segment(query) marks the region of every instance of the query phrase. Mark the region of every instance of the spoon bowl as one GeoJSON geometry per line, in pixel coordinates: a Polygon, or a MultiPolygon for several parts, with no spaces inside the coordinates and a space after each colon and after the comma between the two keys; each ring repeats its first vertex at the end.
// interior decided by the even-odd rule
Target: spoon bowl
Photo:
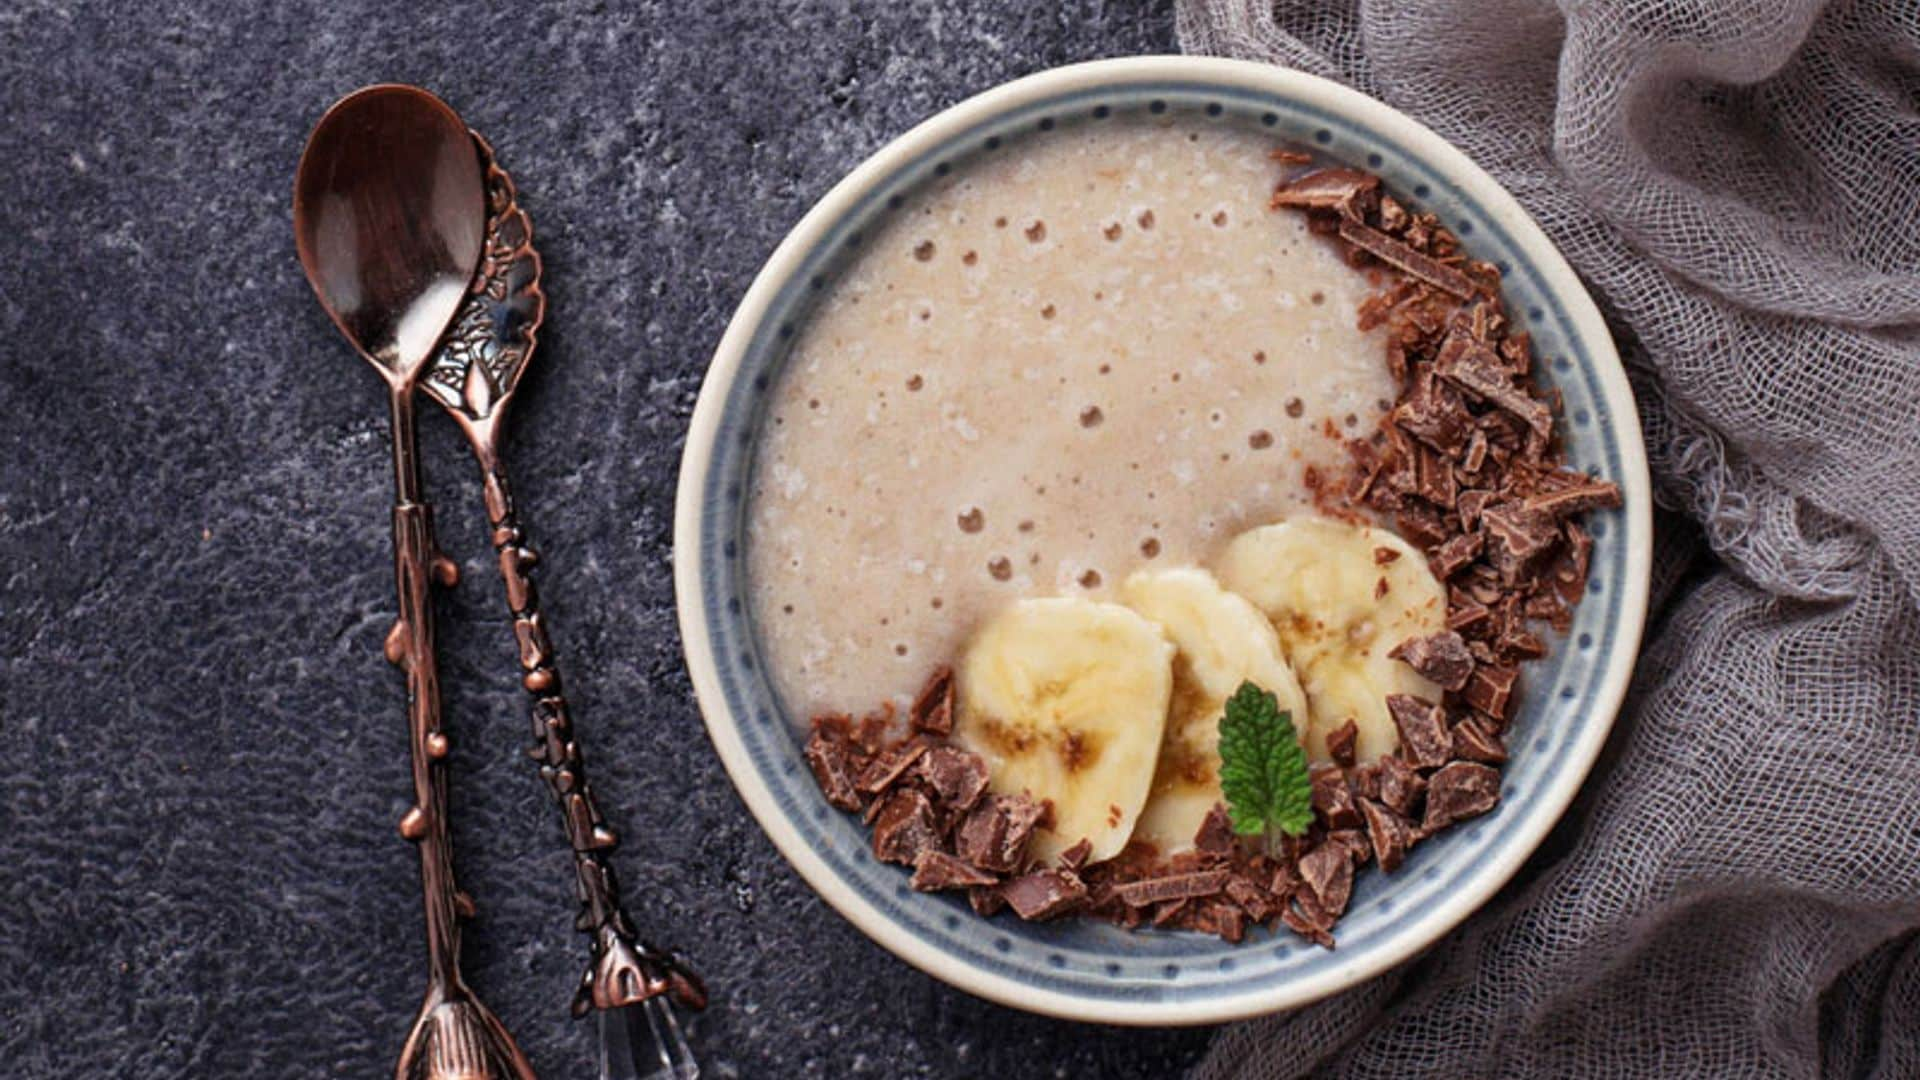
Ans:
{"type": "Polygon", "coordinates": [[[412,384],[464,299],[480,255],[487,218],[481,170],[470,133],[450,107],[428,92],[404,85],[377,85],[352,93],[328,110],[310,136],[299,167],[293,204],[298,255],[323,307],[349,340],[393,384],[412,384]]]}

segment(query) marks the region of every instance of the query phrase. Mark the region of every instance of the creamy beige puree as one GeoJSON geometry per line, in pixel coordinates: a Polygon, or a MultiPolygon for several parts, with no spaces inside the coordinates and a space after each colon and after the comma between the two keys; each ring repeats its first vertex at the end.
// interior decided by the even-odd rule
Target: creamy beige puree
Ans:
{"type": "Polygon", "coordinates": [[[1336,438],[1372,429],[1394,390],[1382,363],[1383,341],[1354,327],[1367,282],[1293,215],[1265,210],[1277,173],[1270,139],[1210,124],[1111,121],[1015,141],[898,209],[802,329],[775,396],[756,466],[748,545],[757,616],[773,678],[799,724],[817,710],[861,711],[890,694],[912,690],[933,664],[953,659],[979,622],[1022,595],[1106,596],[1140,566],[1204,563],[1242,528],[1275,520],[1308,502],[1304,466],[1336,464],[1345,454],[1336,438]]]}

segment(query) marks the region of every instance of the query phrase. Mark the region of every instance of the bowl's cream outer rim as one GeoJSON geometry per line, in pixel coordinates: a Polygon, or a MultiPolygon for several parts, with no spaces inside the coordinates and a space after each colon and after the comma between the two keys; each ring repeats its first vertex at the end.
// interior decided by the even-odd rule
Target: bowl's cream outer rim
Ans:
{"type": "Polygon", "coordinates": [[[1443,138],[1388,105],[1315,75],[1248,61],[1175,55],[1089,61],[1030,75],[974,96],[919,124],[878,151],[831,189],[783,240],[752,283],[716,350],[695,405],[678,480],[674,536],[675,585],[681,634],[693,685],[712,741],[743,800],[783,855],[824,899],[881,946],[919,969],[972,994],[1015,1008],[1067,1019],[1125,1025],[1193,1025],[1235,1020],[1303,1006],[1376,976],[1427,948],[1466,918],[1509,880],[1563,814],[1598,756],[1628,686],[1646,613],[1651,550],[1650,484],[1633,395],[1603,319],[1580,281],[1550,240],[1502,186],[1443,138]],[[752,338],[771,301],[827,231],[874,185],[914,159],[996,115],[1063,93],[1179,80],[1263,92],[1349,116],[1386,131],[1447,176],[1507,229],[1537,262],[1545,289],[1563,301],[1572,323],[1593,347],[1600,382],[1619,442],[1631,548],[1619,625],[1603,667],[1594,716],[1572,749],[1571,764],[1539,794],[1551,812],[1535,814],[1491,857],[1486,872],[1420,915],[1394,946],[1294,982],[1220,994],[1200,1002],[1102,1002],[1034,987],[956,960],[919,939],[844,886],[760,784],[722,692],[699,594],[706,568],[699,541],[703,523],[702,493],[723,408],[752,338]]]}

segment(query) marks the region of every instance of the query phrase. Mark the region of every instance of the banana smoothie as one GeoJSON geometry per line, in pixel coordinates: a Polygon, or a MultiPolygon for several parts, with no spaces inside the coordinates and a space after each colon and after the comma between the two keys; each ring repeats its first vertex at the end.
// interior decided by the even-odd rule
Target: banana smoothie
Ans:
{"type": "Polygon", "coordinates": [[[1373,286],[1297,215],[1266,211],[1275,176],[1271,139],[1202,120],[1110,120],[1011,141],[899,207],[800,329],[775,394],[758,451],[747,549],[765,661],[795,724],[823,711],[857,711],[955,658],[989,619],[1026,597],[1119,601],[1128,578],[1145,569],[1211,565],[1238,533],[1300,513],[1311,501],[1307,470],[1336,470],[1346,458],[1343,441],[1374,430],[1399,390],[1382,363],[1384,332],[1357,330],[1356,310],[1373,286]]]}

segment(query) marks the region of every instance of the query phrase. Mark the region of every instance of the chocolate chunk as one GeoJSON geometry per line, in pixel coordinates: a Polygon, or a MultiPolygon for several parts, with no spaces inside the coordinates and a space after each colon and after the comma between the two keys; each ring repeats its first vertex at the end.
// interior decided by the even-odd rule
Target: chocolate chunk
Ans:
{"type": "Polygon", "coordinates": [[[1355,827],[1335,830],[1327,834],[1326,842],[1345,847],[1356,867],[1363,865],[1371,856],[1371,846],[1364,829],[1358,823],[1355,827]]]}
{"type": "Polygon", "coordinates": [[[1456,510],[1462,529],[1470,531],[1477,529],[1480,513],[1496,497],[1492,491],[1474,489],[1461,492],[1456,501],[1456,510]]]}
{"type": "Polygon", "coordinates": [[[968,899],[970,905],[976,913],[983,917],[991,917],[1006,908],[1006,901],[998,887],[988,886],[981,886],[968,889],[968,899]]]}
{"type": "Polygon", "coordinates": [[[1425,447],[1419,447],[1416,456],[1416,494],[1440,509],[1451,509],[1455,504],[1458,493],[1458,486],[1451,463],[1440,453],[1425,447]]]}
{"type": "Polygon", "coordinates": [[[1459,759],[1494,765],[1504,764],[1508,759],[1508,755],[1498,733],[1491,726],[1476,715],[1471,715],[1455,724],[1453,731],[1454,751],[1459,759]]]}
{"type": "Polygon", "coordinates": [[[1155,907],[1150,918],[1151,925],[1162,928],[1178,923],[1192,905],[1192,900],[1185,898],[1163,902],[1155,907]]]}
{"type": "Polygon", "coordinates": [[[1398,233],[1406,229],[1411,221],[1411,216],[1402,205],[1390,196],[1384,195],[1380,198],[1379,213],[1379,222],[1382,229],[1389,233],[1398,233]]]}
{"type": "Polygon", "coordinates": [[[1453,267],[1422,254],[1409,245],[1350,218],[1340,221],[1338,235],[1353,246],[1409,274],[1461,299],[1468,299],[1477,292],[1474,283],[1464,274],[1453,267]]]}
{"type": "Polygon", "coordinates": [[[1329,829],[1349,828],[1358,825],[1360,821],[1344,771],[1336,765],[1317,765],[1311,769],[1311,799],[1314,810],[1329,829]]]}
{"type": "Polygon", "coordinates": [[[1462,469],[1469,474],[1478,474],[1486,463],[1489,447],[1484,431],[1475,428],[1470,436],[1462,462],[1462,469]]]}
{"type": "Polygon", "coordinates": [[[1180,874],[1172,874],[1115,885],[1115,894],[1130,907],[1146,907],[1166,900],[1214,895],[1222,891],[1231,872],[1225,868],[1180,874]]]}
{"type": "Polygon", "coordinates": [[[1223,805],[1216,803],[1203,819],[1194,839],[1195,848],[1203,852],[1222,855],[1230,854],[1236,849],[1236,841],[1229,814],[1223,805]]]}
{"type": "Polygon", "coordinates": [[[1350,786],[1357,797],[1378,799],[1380,790],[1380,765],[1376,762],[1370,762],[1365,764],[1352,767],[1348,773],[1350,786]]]}
{"type": "Polygon", "coordinates": [[[1219,868],[1227,859],[1226,855],[1208,851],[1195,849],[1177,853],[1166,859],[1163,865],[1163,872],[1182,875],[1219,868]]]}
{"type": "Polygon", "coordinates": [[[1403,536],[1424,548],[1430,548],[1442,542],[1451,535],[1438,510],[1419,502],[1408,502],[1395,516],[1395,524],[1403,536]]]}
{"type": "Polygon", "coordinates": [[[1353,766],[1355,761],[1355,748],[1357,740],[1357,726],[1354,720],[1350,718],[1327,734],[1326,744],[1329,757],[1337,764],[1348,767],[1353,766]]]}
{"type": "Polygon", "coordinates": [[[1415,375],[1411,389],[1388,415],[1392,423],[1432,449],[1449,457],[1460,456],[1467,444],[1469,433],[1478,434],[1471,426],[1471,419],[1458,392],[1445,383],[1437,381],[1430,366],[1422,365],[1415,375]]]}
{"type": "Polygon", "coordinates": [[[1447,621],[1449,629],[1462,634],[1476,634],[1492,628],[1494,622],[1492,609],[1463,594],[1452,600],[1447,621]]]}
{"type": "Polygon", "coordinates": [[[859,810],[862,803],[856,787],[856,770],[855,751],[844,730],[836,730],[816,717],[812,732],[804,751],[804,756],[820,788],[830,804],[844,810],[859,810]]]}
{"type": "Polygon", "coordinates": [[[1508,334],[1500,343],[1498,351],[1503,362],[1517,375],[1523,376],[1529,373],[1531,366],[1531,342],[1529,333],[1522,331],[1508,334]]]}
{"type": "Polygon", "coordinates": [[[1326,948],[1333,949],[1335,942],[1330,932],[1336,917],[1325,911],[1310,888],[1295,891],[1290,903],[1282,908],[1281,921],[1297,934],[1326,948]]]}
{"type": "Polygon", "coordinates": [[[1434,773],[1429,782],[1423,831],[1429,834],[1452,823],[1486,813],[1498,804],[1501,778],[1498,770],[1484,764],[1456,761],[1434,773]]]}
{"type": "Polygon", "coordinates": [[[951,666],[943,665],[934,671],[912,703],[909,713],[910,723],[914,730],[942,736],[951,734],[953,723],[954,683],[951,666]]]}
{"type": "Polygon", "coordinates": [[[1480,514],[1480,527],[1486,538],[1486,553],[1488,561],[1504,583],[1511,585],[1528,573],[1559,539],[1561,531],[1552,515],[1509,500],[1486,507],[1480,514]]]}
{"type": "Polygon", "coordinates": [[[1224,888],[1225,895],[1256,922],[1265,922],[1278,911],[1278,901],[1255,881],[1245,877],[1234,877],[1229,880],[1224,888]]]}
{"type": "Polygon", "coordinates": [[[1214,901],[1198,907],[1191,922],[1192,929],[1202,932],[1214,934],[1231,944],[1236,944],[1244,939],[1246,917],[1239,907],[1227,901],[1214,901]]]}
{"type": "Polygon", "coordinates": [[[884,749],[879,753],[861,774],[857,786],[860,793],[872,796],[881,794],[891,787],[931,748],[932,743],[923,737],[916,737],[884,749]]]}
{"type": "Polygon", "coordinates": [[[932,805],[923,793],[912,789],[901,789],[887,797],[874,825],[872,837],[872,852],[878,860],[914,865],[922,851],[936,847],[938,840],[932,805]]]}
{"type": "Polygon", "coordinates": [[[1393,694],[1386,696],[1386,704],[1400,734],[1401,754],[1409,764],[1419,768],[1430,768],[1444,765],[1452,756],[1451,738],[1446,726],[1444,712],[1439,706],[1412,695],[1393,694]]]}
{"type": "Polygon", "coordinates": [[[1301,877],[1314,894],[1323,910],[1336,917],[1345,910],[1351,895],[1354,873],[1351,855],[1346,845],[1328,842],[1316,847],[1301,859],[1299,866],[1301,877]]]}
{"type": "Polygon", "coordinates": [[[1429,561],[1430,568],[1438,579],[1444,581],[1452,577],[1476,559],[1484,548],[1485,537],[1477,531],[1457,535],[1443,543],[1435,550],[1429,561]]]}
{"type": "Polygon", "coordinates": [[[1377,177],[1357,170],[1342,168],[1326,168],[1307,173],[1285,182],[1274,191],[1269,204],[1272,209],[1289,208],[1308,210],[1335,211],[1348,219],[1358,221],[1370,209],[1377,198],[1379,181],[1377,177]]]}
{"type": "Polygon", "coordinates": [[[1479,665],[1460,694],[1462,698],[1477,710],[1503,721],[1508,718],[1511,705],[1511,693],[1518,674],[1517,668],[1497,665],[1479,665]]]}
{"type": "Polygon", "coordinates": [[[1542,441],[1551,435],[1551,411],[1514,382],[1513,377],[1491,350],[1464,335],[1455,334],[1449,337],[1435,358],[1435,371],[1442,378],[1470,394],[1505,411],[1524,423],[1542,441]]]}
{"type": "Polygon", "coordinates": [[[955,837],[956,852],[962,859],[980,869],[1008,873],[1018,870],[1024,862],[1027,843],[1046,808],[1024,795],[1011,796],[993,795],[978,803],[962,821],[955,837]]]}
{"type": "Polygon", "coordinates": [[[1296,866],[1293,862],[1279,862],[1274,865],[1267,886],[1268,891],[1278,898],[1284,898],[1289,895],[1303,884],[1296,866]]]}
{"type": "Polygon", "coordinates": [[[1001,894],[1021,919],[1035,921],[1053,918],[1074,908],[1084,902],[1088,891],[1082,879],[1070,870],[1043,869],[1007,881],[1000,888],[1001,894]]]}
{"type": "Polygon", "coordinates": [[[1463,688],[1474,666],[1474,661],[1459,633],[1449,630],[1440,633],[1409,639],[1394,647],[1388,654],[1390,658],[1402,660],[1421,676],[1449,691],[1458,691],[1463,688]]]}
{"type": "Polygon", "coordinates": [[[1403,863],[1407,850],[1412,842],[1412,825],[1406,818],[1377,802],[1367,799],[1360,803],[1374,855],[1383,871],[1390,872],[1396,869],[1403,863]]]}
{"type": "Polygon", "coordinates": [[[1059,862],[1065,868],[1077,871],[1083,868],[1090,856],[1092,847],[1090,839],[1084,837],[1060,853],[1059,862]]]}
{"type": "Polygon", "coordinates": [[[1555,518],[1562,518],[1600,508],[1617,508],[1622,505],[1622,496],[1619,487],[1611,482],[1589,481],[1550,492],[1533,495],[1524,501],[1528,509],[1545,513],[1555,518]]]}
{"type": "Polygon", "coordinates": [[[918,762],[918,773],[935,795],[944,811],[964,811],[971,808],[985,791],[988,783],[988,768],[980,756],[951,746],[941,745],[927,750],[918,762]]]}
{"type": "Polygon", "coordinates": [[[1411,818],[1420,799],[1424,793],[1426,784],[1413,767],[1398,755],[1385,755],[1379,761],[1379,789],[1381,802],[1398,813],[1411,818]]]}
{"type": "Polygon", "coordinates": [[[926,892],[993,885],[997,879],[994,875],[977,869],[950,854],[933,849],[923,849],[914,862],[915,870],[909,882],[913,889],[926,892]]]}

